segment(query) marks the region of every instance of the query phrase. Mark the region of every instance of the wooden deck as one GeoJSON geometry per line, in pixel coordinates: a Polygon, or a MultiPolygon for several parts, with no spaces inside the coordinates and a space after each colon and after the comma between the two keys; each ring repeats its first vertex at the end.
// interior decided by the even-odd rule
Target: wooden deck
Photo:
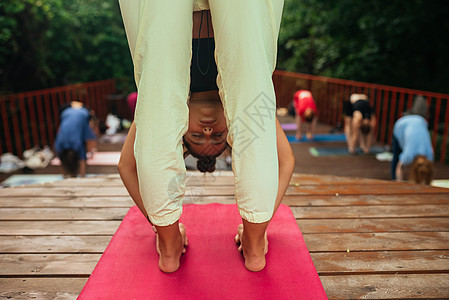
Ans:
{"type": "MultiPolygon", "coordinates": [[[[449,190],[377,180],[330,176],[294,174],[284,202],[292,208],[328,297],[332,299],[365,298],[449,298],[449,190]]],[[[114,174],[84,179],[70,179],[41,185],[10,188],[0,190],[0,299],[72,299],[76,298],[132,203],[118,176],[114,174]]],[[[206,177],[197,173],[189,173],[187,182],[188,190],[185,201],[202,204],[212,202],[233,203],[233,178],[230,172],[218,172],[206,177]]]]}

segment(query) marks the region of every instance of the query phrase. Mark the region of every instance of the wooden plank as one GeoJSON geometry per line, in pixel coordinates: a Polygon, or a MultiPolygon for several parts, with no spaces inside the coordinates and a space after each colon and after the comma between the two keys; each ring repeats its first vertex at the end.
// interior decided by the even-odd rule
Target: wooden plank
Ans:
{"type": "Polygon", "coordinates": [[[87,189],[83,187],[79,187],[75,186],[71,187],[58,187],[46,188],[38,186],[32,185],[33,186],[28,186],[10,187],[6,189],[0,189],[0,196],[17,197],[47,197],[52,196],[50,197],[79,196],[77,197],[84,196],[95,197],[100,196],[119,197],[128,196],[128,193],[125,187],[109,187],[93,188],[87,189]]]}
{"type": "Polygon", "coordinates": [[[63,299],[65,300],[76,299],[87,281],[87,278],[28,278],[0,278],[0,286],[2,287],[0,293],[0,299],[63,299]]]}
{"type": "Polygon", "coordinates": [[[448,256],[448,251],[392,251],[370,252],[345,252],[311,253],[312,259],[317,270],[320,275],[338,275],[364,273],[364,274],[371,273],[379,274],[384,273],[389,273],[393,274],[400,273],[448,273],[449,269],[448,256]]]}
{"type": "Polygon", "coordinates": [[[24,197],[12,198],[0,197],[0,208],[20,208],[33,207],[37,208],[50,207],[56,208],[71,207],[130,207],[135,205],[130,196],[114,197],[72,197],[74,196],[64,197],[56,196],[58,197],[24,197]]]}
{"type": "Polygon", "coordinates": [[[441,193],[449,195],[449,190],[442,188],[424,186],[401,183],[394,183],[396,186],[371,185],[367,185],[356,183],[351,184],[353,185],[311,185],[289,186],[286,193],[288,195],[357,195],[361,194],[364,195],[369,194],[374,195],[407,194],[414,194],[441,193]]]}
{"type": "Polygon", "coordinates": [[[390,218],[388,219],[329,219],[325,220],[319,219],[299,219],[297,222],[303,234],[312,233],[342,233],[346,232],[351,233],[363,233],[386,232],[410,232],[414,231],[421,232],[449,232],[449,222],[448,218],[390,218]]]}
{"type": "MultiPolygon", "coordinates": [[[[90,197],[121,197],[129,195],[125,187],[115,186],[107,187],[96,187],[88,188],[76,186],[44,188],[35,186],[12,187],[0,190],[0,197],[35,197],[36,195],[40,197],[63,197],[67,196],[90,197]],[[3,191],[7,189],[7,192],[3,191]]],[[[234,186],[191,186],[186,188],[186,196],[191,195],[196,196],[205,195],[234,196],[234,186]]]]}
{"type": "MultiPolygon", "coordinates": [[[[108,197],[98,196],[100,197],[78,197],[74,196],[64,197],[56,196],[58,197],[45,196],[47,197],[22,197],[14,198],[0,197],[0,208],[25,208],[29,207],[42,208],[48,207],[55,208],[80,207],[131,207],[135,205],[130,196],[108,197]]],[[[194,203],[195,204],[221,203],[226,204],[235,204],[235,196],[217,196],[195,195],[190,194],[185,196],[184,204],[194,203]]]]}
{"type": "MultiPolygon", "coordinates": [[[[296,186],[297,184],[302,185],[327,185],[331,184],[348,185],[352,185],[356,182],[365,184],[376,185],[395,185],[396,183],[392,181],[373,179],[349,177],[326,175],[327,176],[308,174],[293,174],[290,185],[296,186]]],[[[234,185],[234,174],[230,171],[224,171],[204,174],[200,172],[192,172],[190,171],[186,173],[186,185],[234,185]]],[[[83,178],[73,178],[60,181],[52,182],[51,186],[82,186],[89,187],[121,185],[122,183],[119,174],[110,174],[108,175],[100,175],[95,177],[83,178]]]]}
{"type": "Polygon", "coordinates": [[[330,175],[321,175],[307,174],[293,173],[290,184],[294,185],[297,183],[301,185],[305,184],[306,185],[312,185],[317,184],[315,185],[338,184],[351,184],[358,183],[362,182],[363,184],[378,185],[384,184],[395,183],[393,181],[374,179],[355,177],[350,177],[330,175]]]}
{"type": "Polygon", "coordinates": [[[329,299],[413,299],[418,298],[425,299],[436,298],[441,299],[449,297],[449,274],[413,274],[399,275],[352,275],[330,276],[321,276],[320,278],[327,295],[329,299]]]}
{"type": "MultiPolygon", "coordinates": [[[[119,186],[123,185],[122,181],[118,173],[114,173],[116,174],[101,175],[85,178],[69,178],[62,180],[46,183],[33,185],[36,186],[68,187],[70,186],[89,187],[96,187],[119,186]]],[[[227,172],[227,176],[222,174],[224,173],[218,172],[204,174],[200,172],[187,172],[185,181],[186,185],[234,185],[234,177],[232,172],[227,172]]]]}
{"type": "Polygon", "coordinates": [[[0,221],[0,235],[6,236],[23,235],[113,235],[120,225],[121,221],[51,221],[43,220],[41,221],[0,221]]]}
{"type": "Polygon", "coordinates": [[[342,233],[304,234],[303,236],[309,251],[314,252],[357,251],[379,251],[386,250],[390,251],[435,250],[447,250],[449,247],[449,232],[394,232],[390,233],[342,233]]]}
{"type": "MultiPolygon", "coordinates": [[[[342,195],[338,196],[332,195],[322,195],[318,197],[307,195],[290,195],[284,197],[283,204],[291,206],[329,206],[370,205],[399,205],[422,204],[449,204],[449,196],[446,194],[429,194],[415,195],[342,195]]],[[[5,197],[0,197],[0,208],[37,207],[124,207],[130,207],[134,205],[132,199],[128,196],[107,197],[103,196],[93,197],[61,196],[51,197],[53,196],[33,197],[5,197]]],[[[235,199],[234,195],[222,196],[209,196],[200,194],[193,196],[186,195],[184,203],[206,204],[209,203],[221,203],[228,204],[235,203],[235,199]]]]}
{"type": "Polygon", "coordinates": [[[0,276],[6,277],[7,276],[13,277],[24,276],[67,276],[88,277],[95,267],[101,256],[101,254],[0,254],[0,276]]]}
{"type": "MultiPolygon", "coordinates": [[[[288,195],[354,195],[365,194],[380,195],[403,194],[421,194],[436,193],[449,195],[449,189],[433,187],[424,187],[417,185],[398,183],[391,187],[382,185],[375,186],[373,185],[364,185],[359,184],[341,185],[311,185],[289,186],[286,193],[288,195]]],[[[125,188],[120,186],[102,187],[88,188],[76,186],[47,188],[32,186],[24,186],[22,187],[13,187],[6,189],[8,197],[23,197],[39,195],[40,197],[47,196],[87,196],[91,197],[104,196],[114,197],[127,196],[128,194],[125,188]]],[[[234,186],[201,186],[191,186],[186,188],[186,194],[203,195],[216,195],[227,196],[234,195],[234,186]]],[[[5,191],[0,191],[0,195],[6,195],[5,191]]]]}
{"type": "Polygon", "coordinates": [[[395,205],[373,206],[343,206],[309,207],[291,207],[295,217],[300,219],[309,218],[329,219],[342,218],[380,218],[401,217],[405,218],[418,217],[449,217],[449,204],[441,204],[439,205],[395,205]]]}
{"type": "Polygon", "coordinates": [[[399,205],[422,204],[449,204],[449,196],[446,194],[411,194],[407,195],[338,195],[340,196],[332,195],[320,195],[319,197],[308,195],[294,195],[285,196],[282,203],[291,206],[347,206],[358,205],[356,206],[365,205],[399,205]]]}
{"type": "MultiPolygon", "coordinates": [[[[119,186],[123,185],[121,178],[118,174],[114,174],[106,176],[102,175],[94,177],[84,178],[72,178],[43,184],[44,186],[61,187],[70,187],[74,186],[83,187],[98,187],[119,186]]],[[[213,186],[222,185],[228,186],[229,185],[234,186],[234,179],[233,175],[231,176],[222,176],[215,174],[211,173],[205,174],[196,174],[188,172],[186,176],[185,182],[186,186],[209,185],[213,186]]]]}
{"type": "Polygon", "coordinates": [[[122,220],[128,211],[128,207],[123,208],[121,207],[111,207],[113,208],[105,207],[101,208],[95,207],[88,207],[76,208],[2,208],[0,211],[0,221],[13,220],[122,220]]]}
{"type": "Polygon", "coordinates": [[[7,236],[0,236],[0,253],[87,253],[103,253],[111,238],[108,234],[104,236],[13,236],[15,237],[7,236]]]}

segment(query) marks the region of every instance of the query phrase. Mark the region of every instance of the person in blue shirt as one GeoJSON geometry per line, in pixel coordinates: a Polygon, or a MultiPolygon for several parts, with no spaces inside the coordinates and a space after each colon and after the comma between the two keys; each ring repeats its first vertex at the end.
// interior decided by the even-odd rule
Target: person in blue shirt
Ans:
{"type": "Polygon", "coordinates": [[[393,141],[392,145],[393,153],[393,158],[391,166],[391,170],[392,180],[402,181],[404,177],[404,166],[412,165],[409,178],[416,183],[421,183],[430,184],[433,174],[433,164],[434,154],[429,133],[427,121],[420,115],[406,115],[397,120],[393,129],[393,141]]]}
{"type": "Polygon", "coordinates": [[[85,107],[84,109],[82,102],[72,101],[68,107],[63,108],[60,114],[60,125],[56,136],[55,145],[55,150],[60,160],[66,176],[76,177],[79,171],[80,177],[84,177],[86,172],[86,143],[91,140],[95,140],[97,137],[89,125],[89,122],[91,117],[89,112],[85,107]]]}

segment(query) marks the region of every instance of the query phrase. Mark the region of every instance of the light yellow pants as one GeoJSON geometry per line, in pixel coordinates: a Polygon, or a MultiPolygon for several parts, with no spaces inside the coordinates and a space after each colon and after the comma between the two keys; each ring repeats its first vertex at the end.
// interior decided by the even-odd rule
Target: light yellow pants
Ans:
{"type": "Polygon", "coordinates": [[[271,77],[275,67],[278,35],[284,0],[119,0],[133,62],[138,93],[135,119],[136,125],[136,138],[134,148],[141,196],[150,219],[155,225],[164,226],[172,224],[178,220],[182,212],[182,202],[185,191],[185,167],[183,159],[182,137],[188,129],[188,110],[187,101],[190,83],[190,71],[193,11],[210,9],[215,38],[215,57],[218,69],[217,81],[229,131],[227,141],[232,147],[232,159],[238,208],[242,218],[253,223],[267,222],[272,217],[278,186],[278,166],[275,118],[276,105],[274,89],[271,77]]]}

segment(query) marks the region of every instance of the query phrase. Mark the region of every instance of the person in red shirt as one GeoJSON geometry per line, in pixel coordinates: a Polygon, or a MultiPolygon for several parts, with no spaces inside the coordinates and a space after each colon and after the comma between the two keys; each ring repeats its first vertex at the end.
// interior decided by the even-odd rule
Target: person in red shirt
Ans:
{"type": "Polygon", "coordinates": [[[316,127],[317,117],[317,107],[312,95],[310,91],[304,90],[298,90],[294,95],[293,104],[295,109],[296,115],[297,130],[296,133],[296,139],[299,140],[302,138],[301,125],[304,121],[309,124],[306,136],[308,140],[312,140],[314,136],[316,127]]]}

